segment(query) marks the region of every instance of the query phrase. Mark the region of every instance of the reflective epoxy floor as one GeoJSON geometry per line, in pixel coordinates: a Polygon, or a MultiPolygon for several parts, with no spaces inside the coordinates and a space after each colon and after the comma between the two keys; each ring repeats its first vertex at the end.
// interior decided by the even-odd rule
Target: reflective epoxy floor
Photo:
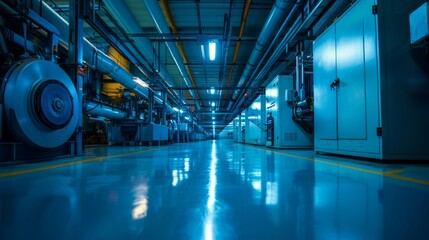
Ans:
{"type": "Polygon", "coordinates": [[[85,157],[9,167],[0,169],[0,239],[233,239],[429,239],[429,165],[382,164],[321,155],[314,155],[310,150],[279,150],[235,143],[228,140],[218,140],[193,143],[176,144],[165,147],[104,147],[88,148],[85,157]]]}

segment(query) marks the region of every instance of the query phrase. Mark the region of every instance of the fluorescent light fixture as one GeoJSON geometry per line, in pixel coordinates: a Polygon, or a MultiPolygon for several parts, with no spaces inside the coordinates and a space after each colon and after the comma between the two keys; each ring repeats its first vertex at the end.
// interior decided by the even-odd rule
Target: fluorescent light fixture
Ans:
{"type": "Polygon", "coordinates": [[[213,87],[210,89],[210,93],[213,94],[215,93],[215,89],[213,87]]]}
{"type": "Polygon", "coordinates": [[[183,113],[183,110],[180,110],[180,113],[183,113]]]}
{"type": "Polygon", "coordinates": [[[148,86],[148,84],[143,81],[139,78],[137,77],[133,77],[133,81],[143,87],[147,88],[148,86]]]}
{"type": "Polygon", "coordinates": [[[179,109],[175,107],[173,107],[173,110],[177,112],[179,111],[179,109]]]}
{"type": "Polygon", "coordinates": [[[210,41],[209,44],[209,59],[212,61],[214,61],[216,56],[216,42],[214,41],[210,41]]]}
{"type": "Polygon", "coordinates": [[[214,126],[216,123],[215,121],[212,122],[214,126]]]}
{"type": "Polygon", "coordinates": [[[212,120],[215,120],[215,117],[212,117],[212,120]]]}
{"type": "Polygon", "coordinates": [[[215,102],[211,102],[211,106],[214,107],[215,106],[215,102]]]}
{"type": "Polygon", "coordinates": [[[201,46],[201,51],[203,60],[205,60],[205,51],[203,43],[201,46]]]}
{"type": "Polygon", "coordinates": [[[212,111],[212,113],[215,113],[215,111],[212,111]]]}
{"type": "Polygon", "coordinates": [[[185,119],[188,120],[189,120],[189,117],[186,116],[185,119]]]}

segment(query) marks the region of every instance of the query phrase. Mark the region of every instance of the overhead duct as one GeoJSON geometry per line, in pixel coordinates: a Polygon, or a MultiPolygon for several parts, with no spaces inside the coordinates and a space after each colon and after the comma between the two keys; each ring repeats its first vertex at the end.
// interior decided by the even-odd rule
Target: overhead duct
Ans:
{"type": "MultiPolygon", "coordinates": [[[[274,64],[284,50],[287,44],[288,44],[296,37],[298,33],[302,33],[308,31],[308,30],[333,0],[320,0],[313,8],[311,12],[310,12],[303,21],[301,18],[293,18],[299,11],[300,8],[296,5],[290,10],[287,17],[283,22],[281,29],[291,20],[296,20],[290,27],[288,31],[283,38],[279,43],[274,44],[274,41],[279,37],[279,33],[275,36],[273,41],[260,61],[256,68],[259,69],[259,67],[263,66],[261,70],[256,73],[254,72],[251,77],[255,76],[256,81],[254,81],[250,84],[250,88],[258,86],[266,86],[275,76],[279,75],[282,70],[288,65],[286,62],[280,63],[274,70],[270,69],[274,64]],[[266,81],[261,84],[260,81],[265,74],[270,70],[270,74],[266,81]],[[271,48],[276,46],[275,50],[271,54],[271,48]],[[268,60],[265,58],[268,57],[268,60]]],[[[244,98],[241,98],[239,102],[236,102],[233,115],[237,113],[244,101],[244,98]]]]}
{"type": "MultiPolygon", "coordinates": [[[[117,19],[119,24],[129,33],[138,34],[144,34],[143,30],[126,5],[123,1],[119,0],[104,0],[103,2],[106,6],[110,13],[117,19]]],[[[158,60],[151,43],[147,38],[143,37],[139,37],[134,39],[136,45],[144,54],[148,61],[155,63],[158,60]]],[[[174,81],[168,73],[163,65],[159,63],[158,73],[166,82],[170,87],[176,87],[174,81]]],[[[189,78],[183,78],[185,85],[184,87],[193,87],[189,82],[189,78]]],[[[196,99],[196,95],[194,91],[190,90],[190,94],[196,99]]],[[[186,102],[182,97],[182,103],[186,105],[186,102]]],[[[182,72],[185,73],[186,71],[182,72]]]]}
{"type": "MultiPolygon", "coordinates": [[[[263,53],[273,34],[277,29],[278,25],[279,25],[286,15],[287,11],[286,11],[292,1],[290,0],[276,0],[274,5],[270,12],[257,40],[255,47],[252,52],[247,64],[237,85],[237,87],[240,87],[247,81],[263,53]]],[[[236,90],[233,95],[232,99],[229,104],[227,110],[229,111],[233,105],[233,103],[237,98],[240,92],[239,90],[236,90]]]]}
{"type": "MultiPolygon", "coordinates": [[[[88,40],[84,39],[84,60],[90,67],[107,75],[123,85],[143,98],[148,99],[148,88],[143,86],[137,81],[135,81],[135,76],[129,73],[119,65],[111,58],[91,44],[88,40]]],[[[43,1],[42,2],[41,8],[39,8],[40,4],[40,0],[33,0],[34,11],[35,11],[49,22],[53,24],[60,32],[62,41],[67,44],[69,40],[69,23],[64,19],[43,1]]],[[[162,105],[163,101],[159,98],[155,98],[155,102],[162,105]]],[[[167,103],[167,108],[172,109],[167,103]]]]}
{"type": "MultiPolygon", "coordinates": [[[[164,34],[171,34],[169,26],[165,19],[159,4],[157,0],[144,0],[144,3],[155,24],[157,29],[159,33],[164,34]]],[[[178,68],[181,75],[185,81],[185,82],[192,81],[188,73],[186,68],[183,63],[181,54],[180,54],[176,44],[172,42],[167,41],[166,44],[175,63],[178,68]]],[[[199,98],[195,95],[199,95],[194,91],[190,89],[190,93],[195,100],[199,98]]],[[[198,110],[200,110],[200,104],[197,104],[196,100],[196,105],[198,110]]]]}

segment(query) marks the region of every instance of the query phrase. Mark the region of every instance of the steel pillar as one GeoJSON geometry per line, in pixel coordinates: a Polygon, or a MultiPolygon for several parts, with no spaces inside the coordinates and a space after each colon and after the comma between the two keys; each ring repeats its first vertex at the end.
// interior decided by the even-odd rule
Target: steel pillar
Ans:
{"type": "MultiPolygon", "coordinates": [[[[83,82],[84,74],[80,74],[83,67],[83,45],[84,41],[83,26],[83,12],[84,0],[69,0],[70,11],[69,18],[69,29],[70,33],[69,46],[69,54],[68,61],[71,66],[70,72],[70,76],[76,87],[78,98],[78,103],[79,107],[78,109],[82,110],[83,82]]],[[[82,114],[79,114],[79,118],[75,135],[76,144],[75,149],[75,153],[80,156],[83,152],[82,114]]]]}

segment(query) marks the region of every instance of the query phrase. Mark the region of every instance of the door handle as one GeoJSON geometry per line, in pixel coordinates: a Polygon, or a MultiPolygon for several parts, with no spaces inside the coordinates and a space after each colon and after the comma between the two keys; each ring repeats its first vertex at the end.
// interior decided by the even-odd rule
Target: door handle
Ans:
{"type": "Polygon", "coordinates": [[[338,78],[336,78],[330,85],[331,90],[334,88],[339,87],[340,83],[340,79],[338,78]]]}

